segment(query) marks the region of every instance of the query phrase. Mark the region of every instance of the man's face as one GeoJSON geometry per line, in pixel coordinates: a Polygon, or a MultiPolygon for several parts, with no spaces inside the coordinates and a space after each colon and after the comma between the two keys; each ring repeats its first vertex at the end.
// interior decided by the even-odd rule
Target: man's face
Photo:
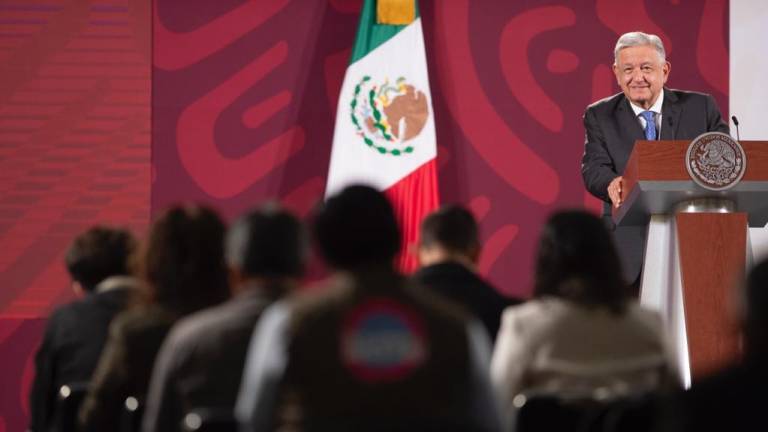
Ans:
{"type": "Polygon", "coordinates": [[[653,105],[666,82],[670,71],[670,62],[662,61],[656,50],[651,45],[642,45],[620,49],[616,63],[613,68],[618,83],[626,97],[637,106],[648,109],[653,105]]]}

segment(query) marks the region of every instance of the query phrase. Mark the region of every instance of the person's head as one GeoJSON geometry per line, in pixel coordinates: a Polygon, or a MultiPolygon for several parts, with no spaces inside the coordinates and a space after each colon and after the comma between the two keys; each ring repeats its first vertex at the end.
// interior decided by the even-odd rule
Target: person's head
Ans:
{"type": "Polygon", "coordinates": [[[348,187],[319,206],[314,217],[313,232],[319,250],[325,260],[333,267],[340,270],[354,270],[369,266],[392,265],[393,259],[400,247],[400,237],[397,223],[392,206],[382,193],[368,186],[357,185],[348,187]]]}
{"type": "Polygon", "coordinates": [[[664,47],[661,40],[658,36],[639,32],[630,32],[622,35],[615,45],[613,70],[618,83],[626,97],[634,104],[645,109],[650,108],[655,102],[667,80],[671,69],[671,64],[667,61],[664,47]]]}
{"type": "Polygon", "coordinates": [[[474,217],[470,211],[459,205],[448,205],[441,208],[427,216],[422,222],[420,230],[419,259],[421,265],[425,266],[447,261],[458,261],[467,264],[476,264],[480,251],[480,244],[478,238],[478,227],[474,217]]]}
{"type": "Polygon", "coordinates": [[[210,208],[193,206],[174,206],[165,211],[151,226],[141,262],[141,273],[149,289],[149,300],[178,315],[184,315],[223,301],[228,296],[227,283],[227,274],[224,262],[223,249],[225,226],[219,216],[210,208]]]}
{"type": "Polygon", "coordinates": [[[128,230],[101,226],[96,226],[89,229],[75,238],[65,255],[65,263],[76,291],[91,292],[101,282],[110,276],[129,275],[128,261],[136,245],[135,239],[128,230]]]}
{"type": "Polygon", "coordinates": [[[744,302],[746,311],[744,325],[745,339],[748,356],[757,356],[763,359],[768,358],[768,259],[765,259],[753,268],[748,274],[745,286],[745,297],[744,302]]]}
{"type": "Polygon", "coordinates": [[[534,297],[555,296],[587,306],[606,307],[617,312],[622,312],[628,298],[628,290],[622,274],[620,261],[611,236],[601,219],[589,213],[579,210],[555,212],[548,220],[542,231],[535,266],[535,278],[534,297]]]}
{"type": "Polygon", "coordinates": [[[297,279],[303,274],[307,244],[302,224],[295,216],[275,205],[270,204],[249,212],[236,221],[227,234],[226,245],[226,260],[232,276],[233,285],[240,284],[253,279],[297,279]]]}

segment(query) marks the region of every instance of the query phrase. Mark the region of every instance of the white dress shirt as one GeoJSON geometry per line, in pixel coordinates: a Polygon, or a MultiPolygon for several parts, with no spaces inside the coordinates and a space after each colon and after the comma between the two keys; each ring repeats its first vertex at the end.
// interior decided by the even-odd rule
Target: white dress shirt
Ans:
{"type": "MultiPolygon", "coordinates": [[[[662,117],[662,108],[664,97],[664,90],[662,89],[657,98],[655,102],[647,111],[651,111],[655,113],[654,119],[655,117],[657,135],[657,139],[660,139],[661,135],[662,117]]],[[[645,129],[646,125],[646,121],[640,114],[646,110],[643,108],[636,105],[630,101],[630,105],[635,115],[638,119],[640,123],[642,128],[645,129]]]]}

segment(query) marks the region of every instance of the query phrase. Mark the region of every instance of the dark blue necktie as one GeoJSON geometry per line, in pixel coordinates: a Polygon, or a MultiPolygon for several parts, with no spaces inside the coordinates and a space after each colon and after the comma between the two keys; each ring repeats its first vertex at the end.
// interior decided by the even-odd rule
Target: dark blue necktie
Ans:
{"type": "Polygon", "coordinates": [[[644,111],[639,114],[645,119],[646,123],[645,130],[644,129],[646,140],[657,140],[657,132],[656,125],[654,117],[655,117],[655,113],[651,111],[644,111]]]}

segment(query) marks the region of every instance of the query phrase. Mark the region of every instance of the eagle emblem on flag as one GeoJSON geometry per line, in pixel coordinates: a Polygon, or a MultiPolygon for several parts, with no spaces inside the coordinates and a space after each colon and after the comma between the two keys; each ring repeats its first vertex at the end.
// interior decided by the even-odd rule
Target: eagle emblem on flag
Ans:
{"type": "Polygon", "coordinates": [[[351,113],[351,120],[358,135],[366,145],[382,154],[397,156],[413,153],[414,148],[411,140],[419,135],[427,122],[429,114],[429,104],[425,94],[406,81],[405,77],[400,77],[392,82],[387,78],[377,83],[368,75],[364,75],[355,86],[353,97],[350,103],[351,113]]]}

